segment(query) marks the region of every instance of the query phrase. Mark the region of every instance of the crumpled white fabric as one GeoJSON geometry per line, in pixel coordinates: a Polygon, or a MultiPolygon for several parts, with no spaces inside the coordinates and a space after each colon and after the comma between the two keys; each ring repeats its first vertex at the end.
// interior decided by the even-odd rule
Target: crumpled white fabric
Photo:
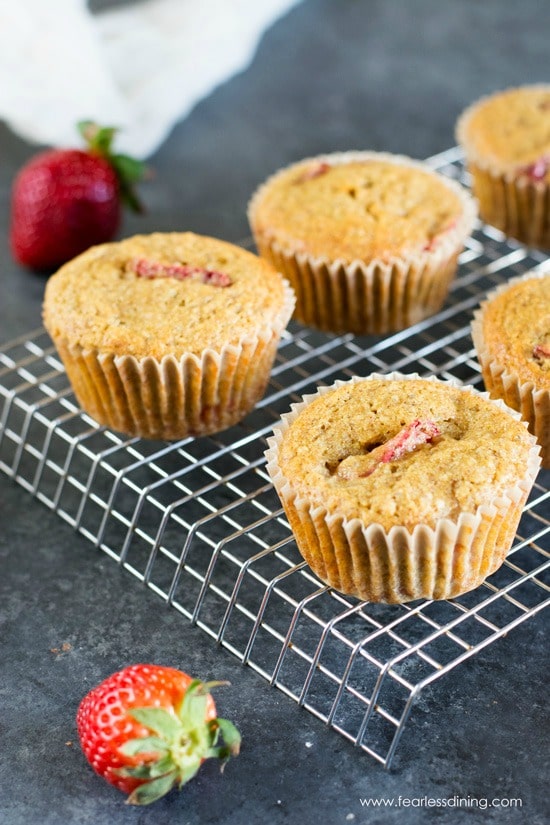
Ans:
{"type": "Polygon", "coordinates": [[[93,118],[103,125],[115,125],[121,128],[116,148],[140,158],[148,157],[162,142],[175,124],[218,85],[249,65],[264,30],[300,0],[146,0],[133,5],[91,14],[84,0],[0,0],[0,115],[14,131],[30,141],[55,146],[77,146],[76,121],[93,118]]]}

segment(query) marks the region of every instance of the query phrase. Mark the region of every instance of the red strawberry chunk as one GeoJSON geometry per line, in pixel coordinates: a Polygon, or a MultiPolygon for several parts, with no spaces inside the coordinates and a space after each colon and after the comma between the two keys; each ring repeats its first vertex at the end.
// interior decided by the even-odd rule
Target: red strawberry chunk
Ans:
{"type": "Polygon", "coordinates": [[[536,360],[540,362],[546,359],[550,358],[550,343],[540,343],[535,345],[532,352],[533,356],[536,360]]]}
{"type": "Polygon", "coordinates": [[[337,473],[340,477],[349,480],[368,477],[382,464],[397,461],[405,455],[416,450],[420,446],[430,443],[442,433],[434,421],[416,419],[383,444],[377,447],[365,455],[351,456],[343,460],[339,466],[337,473]]]}
{"type": "Polygon", "coordinates": [[[433,236],[425,243],[423,247],[423,251],[433,251],[438,245],[444,235],[448,232],[455,228],[457,223],[456,219],[450,222],[446,227],[433,236]]]}
{"type": "Polygon", "coordinates": [[[320,162],[310,167],[310,168],[305,171],[296,179],[295,183],[301,183],[318,177],[326,173],[331,167],[330,163],[324,162],[320,162]]]}
{"type": "Polygon", "coordinates": [[[407,426],[391,439],[383,446],[383,451],[379,458],[379,463],[385,463],[399,459],[405,454],[414,450],[420,445],[431,442],[434,438],[440,435],[440,430],[434,422],[430,421],[422,421],[418,419],[407,426]]]}
{"type": "Polygon", "coordinates": [[[544,180],[550,168],[550,156],[544,155],[532,163],[524,167],[520,170],[520,174],[527,177],[533,181],[539,181],[544,180]]]}
{"type": "Polygon", "coordinates": [[[195,280],[199,280],[203,283],[219,287],[226,287],[232,284],[231,278],[225,273],[204,268],[175,263],[171,264],[166,264],[141,258],[135,259],[129,263],[129,269],[140,277],[150,279],[171,277],[180,280],[191,278],[195,280]]]}

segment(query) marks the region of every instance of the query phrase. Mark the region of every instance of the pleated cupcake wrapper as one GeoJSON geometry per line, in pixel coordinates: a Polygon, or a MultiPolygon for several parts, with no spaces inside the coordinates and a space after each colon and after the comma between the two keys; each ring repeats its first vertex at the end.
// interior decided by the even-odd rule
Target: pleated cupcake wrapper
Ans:
{"type": "Polygon", "coordinates": [[[441,179],[459,198],[463,206],[463,214],[454,227],[442,234],[433,250],[423,250],[406,258],[396,257],[387,260],[375,259],[368,262],[357,260],[351,262],[311,256],[297,249],[284,248],[276,241],[258,231],[255,222],[255,213],[266,189],[286,168],[272,176],[260,186],[250,201],[248,214],[258,251],[289,279],[297,295],[295,317],[303,323],[326,331],[362,334],[381,334],[406,328],[437,312],[443,305],[456,270],[458,257],[475,223],[476,209],[473,199],[455,182],[439,175],[426,165],[403,156],[372,152],[344,152],[309,158],[303,162],[336,164],[355,161],[376,160],[418,168],[441,179]]]}
{"type": "MultiPolygon", "coordinates": [[[[284,434],[303,408],[319,396],[349,382],[338,381],[330,387],[324,387],[293,406],[275,429],[266,452],[267,469],[282,503],[302,556],[320,579],[337,590],[371,602],[401,603],[421,598],[430,599],[451,598],[475,588],[500,567],[512,545],[525,502],[535,480],[540,465],[539,450],[533,437],[524,478],[487,504],[478,507],[475,513],[463,513],[455,520],[444,518],[438,520],[434,527],[419,523],[412,532],[397,524],[386,531],[379,523],[366,524],[357,518],[349,519],[300,497],[289,479],[284,476],[278,464],[278,453],[284,434]]],[[[418,374],[391,373],[387,375],[374,374],[365,378],[353,377],[352,382],[376,379],[407,380],[419,378],[418,374]]],[[[499,401],[491,401],[487,393],[476,393],[518,419],[518,415],[499,401]]],[[[471,388],[446,381],[466,392],[477,392],[471,388]]],[[[424,380],[439,381],[434,376],[424,380]]]]}
{"type": "Polygon", "coordinates": [[[499,363],[489,351],[486,345],[483,333],[483,317],[486,304],[515,283],[535,277],[548,277],[549,273],[528,272],[522,276],[511,279],[488,294],[486,299],[474,313],[474,319],[471,326],[472,337],[482,372],[485,387],[492,398],[502,399],[507,405],[519,413],[528,426],[529,430],[536,438],[541,448],[542,467],[550,470],[550,392],[546,389],[537,389],[532,381],[522,381],[518,375],[511,372],[503,365],[499,363]]]}
{"type": "Polygon", "coordinates": [[[328,264],[312,259],[301,253],[295,254],[283,250],[275,243],[266,245],[258,238],[258,248],[262,256],[270,260],[292,283],[297,295],[297,306],[295,317],[305,325],[336,333],[351,332],[358,335],[387,333],[404,329],[436,313],[444,303],[457,268],[458,249],[446,260],[437,259],[431,260],[424,257],[409,261],[395,260],[389,263],[375,261],[367,266],[357,261],[350,265],[339,262],[328,264]]]}
{"type": "Polygon", "coordinates": [[[146,438],[172,440],[217,432],[238,422],[251,410],[264,394],[281,335],[292,313],[294,302],[293,292],[285,282],[284,306],[272,323],[259,328],[257,334],[244,336],[237,344],[228,344],[218,351],[207,349],[199,356],[188,354],[180,358],[168,355],[159,360],[150,356],[139,359],[132,356],[118,356],[72,346],[62,339],[54,340],[79,404],[99,423],[117,431],[146,438]]]}
{"type": "Polygon", "coordinates": [[[531,246],[550,249],[550,188],[542,181],[531,181],[522,175],[515,179],[480,166],[474,160],[468,159],[468,168],[473,180],[473,189],[479,203],[480,215],[485,222],[494,226],[507,235],[531,246]]]}
{"type": "Polygon", "coordinates": [[[518,169],[511,168],[506,170],[500,169],[478,153],[467,136],[468,123],[473,112],[487,98],[483,98],[465,110],[458,121],[456,131],[457,139],[464,151],[468,169],[472,177],[473,191],[478,200],[480,216],[485,222],[499,229],[505,234],[529,245],[550,249],[550,188],[545,181],[532,181],[526,175],[518,174],[518,169]]]}

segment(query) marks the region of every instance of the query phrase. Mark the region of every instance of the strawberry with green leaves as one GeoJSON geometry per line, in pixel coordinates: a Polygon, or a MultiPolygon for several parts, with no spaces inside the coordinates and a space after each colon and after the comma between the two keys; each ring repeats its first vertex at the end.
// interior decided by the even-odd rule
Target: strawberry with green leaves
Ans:
{"type": "Polygon", "coordinates": [[[240,752],[240,735],[232,722],[216,717],[216,708],[210,690],[224,682],[203,683],[174,668],[152,665],[136,664],[113,674],[84,697],[77,712],[77,728],[83,751],[95,771],[122,791],[129,794],[129,804],[144,805],[159,799],[175,787],[180,788],[195,775],[204,760],[212,757],[221,759],[223,763],[240,752]]]}
{"type": "Polygon", "coordinates": [[[36,270],[50,270],[64,263],[94,245],[111,240],[119,228],[123,203],[136,212],[142,210],[134,190],[135,185],[145,174],[145,164],[126,155],[113,152],[112,146],[117,130],[112,127],[100,127],[92,121],[84,121],[77,125],[87,145],[85,149],[54,149],[41,152],[24,165],[15,178],[12,189],[11,208],[10,243],[14,258],[23,265],[36,270]]]}

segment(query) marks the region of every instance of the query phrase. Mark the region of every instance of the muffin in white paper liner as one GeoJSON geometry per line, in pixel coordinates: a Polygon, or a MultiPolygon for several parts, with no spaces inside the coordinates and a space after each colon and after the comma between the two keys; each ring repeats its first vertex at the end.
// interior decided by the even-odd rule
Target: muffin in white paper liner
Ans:
{"type": "Polygon", "coordinates": [[[218,350],[206,349],[200,355],[186,354],[179,358],[169,354],[160,359],[150,356],[139,359],[131,355],[116,355],[72,345],[54,335],[54,341],[79,404],[99,423],[126,434],[161,440],[175,440],[214,433],[230,427],[248,414],[264,394],[280,339],[294,308],[294,293],[284,281],[284,300],[281,310],[271,322],[258,327],[257,333],[244,336],[218,350]]]}
{"type": "Polygon", "coordinates": [[[550,390],[545,387],[537,387],[536,382],[522,380],[516,372],[498,361],[498,357],[488,349],[483,332],[483,320],[485,308],[495,297],[504,293],[513,285],[536,278],[550,278],[550,270],[543,272],[531,271],[500,285],[486,296],[486,298],[475,312],[471,327],[472,337],[482,372],[485,388],[493,399],[502,399],[509,407],[518,412],[527,424],[530,431],[536,438],[541,448],[542,467],[550,470],[550,390]]]}
{"type": "MultiPolygon", "coordinates": [[[[464,151],[468,170],[472,178],[472,187],[479,204],[479,213],[483,221],[499,229],[505,234],[528,245],[550,249],[550,188],[544,174],[540,179],[525,173],[524,169],[516,164],[500,164],[478,150],[469,132],[472,117],[488,102],[502,93],[484,96],[470,105],[459,117],[456,127],[456,138],[464,151]]],[[[531,86],[505,90],[512,93],[527,90],[550,91],[550,86],[535,84],[531,86]]],[[[496,127],[502,129],[502,123],[496,127]]]]}
{"type": "MultiPolygon", "coordinates": [[[[419,599],[442,599],[454,597],[475,588],[500,567],[511,547],[525,502],[535,480],[540,464],[539,449],[533,437],[529,436],[530,446],[524,474],[516,483],[473,512],[461,512],[457,519],[438,518],[432,527],[419,522],[412,530],[398,524],[386,529],[379,523],[366,523],[359,518],[348,519],[334,508],[330,511],[324,506],[300,496],[293,486],[292,480],[284,475],[278,463],[279,450],[284,434],[303,409],[320,396],[347,384],[375,379],[394,380],[419,379],[418,374],[391,373],[387,375],[373,374],[365,378],[355,377],[348,382],[340,381],[329,387],[320,387],[317,392],[292,405],[291,412],[284,414],[268,440],[267,469],[282,503],[300,552],[313,571],[322,581],[343,593],[372,602],[401,603],[419,599]]],[[[448,384],[486,399],[517,420],[519,416],[499,401],[490,400],[488,394],[432,377],[424,380],[448,384]]]]}
{"type": "Polygon", "coordinates": [[[259,253],[273,264],[290,282],[296,293],[297,299],[294,317],[306,325],[337,333],[381,334],[404,329],[436,313],[444,302],[457,269],[458,257],[473,229],[477,213],[475,202],[461,186],[451,179],[440,175],[427,165],[404,156],[380,152],[352,151],[322,155],[301,160],[278,171],[261,184],[251,198],[248,209],[249,221],[259,253]],[[420,169],[446,185],[458,198],[462,206],[462,213],[453,226],[437,235],[432,248],[415,250],[406,255],[348,261],[309,254],[299,248],[299,240],[284,245],[259,228],[257,217],[262,198],[273,182],[293,168],[306,164],[333,165],[373,160],[420,169]]]}

